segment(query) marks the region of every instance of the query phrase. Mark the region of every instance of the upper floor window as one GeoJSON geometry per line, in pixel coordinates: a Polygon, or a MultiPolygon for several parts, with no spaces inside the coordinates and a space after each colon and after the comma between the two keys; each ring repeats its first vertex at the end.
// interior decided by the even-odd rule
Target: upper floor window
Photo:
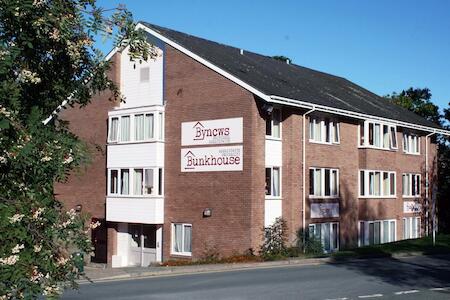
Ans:
{"type": "Polygon", "coordinates": [[[332,144],[336,144],[340,142],[339,126],[339,122],[333,121],[328,118],[324,118],[312,117],[311,116],[309,125],[310,133],[309,140],[313,142],[332,144]]]}
{"type": "Polygon", "coordinates": [[[162,168],[125,168],[121,169],[109,169],[109,195],[133,195],[137,196],[146,195],[152,195],[154,196],[163,194],[163,172],[162,168]]]}
{"type": "Polygon", "coordinates": [[[387,149],[394,150],[398,148],[397,143],[396,130],[396,126],[375,122],[370,121],[366,121],[359,125],[359,145],[363,147],[371,147],[383,149],[387,149]]]}
{"type": "Polygon", "coordinates": [[[420,196],[420,192],[421,176],[420,174],[403,174],[402,179],[402,184],[403,196],[418,197],[420,196]]]}
{"type": "Polygon", "coordinates": [[[396,185],[395,172],[389,171],[360,170],[359,181],[359,191],[360,197],[385,197],[387,196],[392,197],[396,197],[396,185]]]}
{"type": "Polygon", "coordinates": [[[281,181],[280,174],[281,176],[280,167],[266,167],[265,171],[266,173],[266,182],[265,193],[267,196],[280,197],[281,195],[281,181]]]}
{"type": "Polygon", "coordinates": [[[269,136],[275,138],[281,138],[281,110],[277,108],[273,108],[272,113],[266,119],[266,136],[269,136]]]}
{"type": "Polygon", "coordinates": [[[109,120],[108,142],[112,142],[148,141],[157,138],[161,140],[163,139],[163,125],[164,127],[163,112],[157,113],[144,113],[112,117],[109,120]]]}
{"type": "Polygon", "coordinates": [[[403,149],[405,153],[410,154],[420,154],[420,137],[416,135],[407,132],[403,132],[403,149]]]}
{"type": "Polygon", "coordinates": [[[339,177],[337,169],[321,168],[310,168],[310,174],[309,178],[310,182],[310,190],[309,195],[315,197],[337,197],[339,194],[339,177]]]}

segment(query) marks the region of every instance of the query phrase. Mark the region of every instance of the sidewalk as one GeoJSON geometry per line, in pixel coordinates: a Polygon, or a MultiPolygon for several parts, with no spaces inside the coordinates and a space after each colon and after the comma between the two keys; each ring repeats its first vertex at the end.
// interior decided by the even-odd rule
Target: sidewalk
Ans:
{"type": "MultiPolygon", "coordinates": [[[[327,263],[332,261],[332,259],[328,257],[324,258],[312,258],[308,259],[302,258],[293,258],[285,260],[264,262],[259,262],[227,264],[210,264],[183,266],[165,267],[161,266],[147,267],[104,268],[86,266],[85,269],[86,276],[93,282],[148,277],[177,275],[198,273],[219,272],[248,269],[270,268],[272,267],[292,265],[317,265],[327,263]]],[[[86,279],[81,279],[77,282],[82,284],[90,282],[86,279]]]]}
{"type": "Polygon", "coordinates": [[[164,276],[189,274],[215,272],[223,272],[236,270],[255,269],[260,269],[287,266],[304,266],[319,265],[329,263],[349,263],[353,261],[357,261],[375,259],[397,258],[426,255],[422,252],[405,252],[401,253],[396,253],[389,256],[378,256],[362,258],[352,257],[345,257],[337,258],[333,257],[315,258],[292,258],[284,260],[261,262],[240,263],[218,264],[207,264],[184,266],[177,266],[167,267],[161,266],[139,267],[109,268],[104,268],[99,265],[95,266],[86,266],[85,270],[86,276],[90,279],[80,279],[77,283],[84,284],[90,281],[95,282],[119,280],[138,278],[164,276]]]}

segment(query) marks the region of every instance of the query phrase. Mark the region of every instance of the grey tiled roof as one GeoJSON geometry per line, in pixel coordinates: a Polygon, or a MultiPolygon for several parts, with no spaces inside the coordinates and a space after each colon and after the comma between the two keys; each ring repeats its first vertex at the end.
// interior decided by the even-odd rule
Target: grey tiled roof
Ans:
{"type": "Polygon", "coordinates": [[[233,75],[266,95],[272,95],[294,99],[314,104],[405,122],[429,127],[440,128],[439,126],[409,111],[389,102],[385,99],[353,83],[347,79],[293,64],[288,64],[270,57],[247,51],[241,54],[239,48],[229,46],[145,22],[139,22],[199,56],[218,67],[233,75]]]}

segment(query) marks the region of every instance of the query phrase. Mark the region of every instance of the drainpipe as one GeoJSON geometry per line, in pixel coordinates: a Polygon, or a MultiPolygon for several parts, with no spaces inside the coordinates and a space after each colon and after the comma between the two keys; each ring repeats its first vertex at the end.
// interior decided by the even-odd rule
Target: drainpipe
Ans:
{"type": "MultiPolygon", "coordinates": [[[[436,133],[434,132],[433,132],[425,136],[425,194],[427,207],[426,216],[426,235],[428,236],[429,211],[428,207],[429,197],[429,170],[428,163],[429,165],[428,148],[428,144],[429,137],[430,137],[436,133]]],[[[432,230],[433,240],[433,245],[435,245],[435,214],[434,216],[435,210],[434,206],[435,204],[433,200],[433,203],[432,230]]]]}
{"type": "Polygon", "coordinates": [[[305,118],[306,116],[316,110],[314,105],[313,108],[303,114],[303,118],[302,120],[303,124],[302,129],[303,130],[302,137],[302,173],[303,171],[302,178],[302,218],[303,240],[303,252],[305,252],[306,233],[305,218],[306,195],[305,187],[306,183],[305,179],[306,173],[306,141],[305,137],[306,133],[306,123],[305,118]]]}

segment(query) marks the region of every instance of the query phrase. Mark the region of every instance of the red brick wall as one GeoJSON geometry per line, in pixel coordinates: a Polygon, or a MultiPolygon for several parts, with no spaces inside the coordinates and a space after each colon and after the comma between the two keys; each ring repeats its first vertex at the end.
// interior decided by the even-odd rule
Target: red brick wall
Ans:
{"type": "Polygon", "coordinates": [[[165,116],[165,215],[163,256],[165,260],[170,259],[171,233],[171,223],[180,222],[192,224],[193,239],[192,237],[193,259],[199,258],[209,249],[216,248],[224,256],[243,252],[249,248],[258,246],[262,236],[264,204],[264,122],[259,116],[256,103],[253,95],[232,82],[167,45],[165,56],[165,97],[166,103],[165,116]],[[244,135],[243,172],[204,172],[184,173],[180,171],[180,161],[181,123],[187,121],[227,118],[243,116],[244,135]],[[201,214],[205,208],[212,208],[212,216],[204,219],[201,214]]]}

